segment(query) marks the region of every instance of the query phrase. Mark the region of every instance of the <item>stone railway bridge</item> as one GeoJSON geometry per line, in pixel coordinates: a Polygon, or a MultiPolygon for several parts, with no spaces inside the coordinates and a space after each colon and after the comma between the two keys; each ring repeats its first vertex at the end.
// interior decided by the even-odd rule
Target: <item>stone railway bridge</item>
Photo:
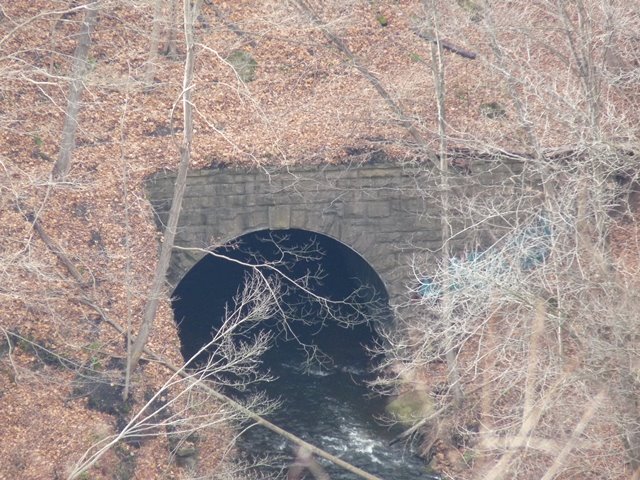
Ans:
{"type": "MultiPolygon", "coordinates": [[[[438,180],[432,169],[425,166],[406,166],[385,161],[381,163],[257,169],[216,168],[190,171],[176,239],[177,246],[205,248],[213,245],[220,246],[245,234],[262,230],[300,229],[326,235],[342,243],[362,257],[376,271],[386,288],[391,306],[399,304],[407,291],[406,287],[414,281],[411,266],[415,257],[437,251],[442,247],[438,180]]],[[[475,159],[470,169],[451,176],[452,195],[481,193],[485,196],[504,195],[506,181],[512,184],[523,167],[518,162],[504,159],[475,159]]],[[[176,173],[166,172],[148,179],[147,190],[156,213],[159,226],[167,221],[176,173]]],[[[173,252],[168,280],[175,287],[183,277],[205,254],[197,251],[177,249],[173,252]]]]}

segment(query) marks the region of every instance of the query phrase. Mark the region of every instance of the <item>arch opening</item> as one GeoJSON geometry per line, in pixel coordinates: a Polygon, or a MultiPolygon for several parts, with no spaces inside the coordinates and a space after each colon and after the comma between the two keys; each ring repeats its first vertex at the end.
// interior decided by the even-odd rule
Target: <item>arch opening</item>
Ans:
{"type": "MultiPolygon", "coordinates": [[[[282,406],[268,417],[279,426],[359,467],[386,478],[407,479],[433,478],[425,475],[422,460],[412,457],[402,445],[387,445],[400,432],[379,424],[376,419],[384,415],[386,400],[367,389],[367,381],[372,379],[371,368],[374,362],[368,349],[380,340],[377,327],[391,321],[388,295],[383,283],[372,267],[356,252],[333,238],[305,230],[289,229],[273,231],[263,230],[247,234],[216,250],[215,255],[206,255],[184,276],[174,292],[173,309],[178,323],[183,355],[186,361],[211,339],[211,333],[221,327],[226,305],[231,301],[252,268],[246,265],[264,264],[264,275],[276,275],[269,266],[276,265],[287,278],[297,281],[304,288],[286,288],[280,302],[288,307],[289,329],[278,329],[278,323],[264,320],[260,328],[275,333],[274,345],[261,356],[262,366],[275,380],[257,386],[272,398],[279,399],[282,406]],[[327,304],[313,300],[317,296],[331,301],[327,304]]],[[[261,471],[263,478],[278,478],[275,472],[293,460],[293,450],[284,440],[266,429],[252,428],[238,440],[240,449],[249,459],[267,454],[281,459],[282,463],[273,470],[261,471]]],[[[332,479],[352,479],[349,473],[331,465],[324,464],[332,479]]]]}
{"type": "MultiPolygon", "coordinates": [[[[363,361],[365,357],[361,344],[369,346],[376,338],[376,325],[390,321],[389,296],[380,277],[364,258],[344,244],[324,234],[298,229],[262,230],[243,235],[216,250],[214,255],[207,255],[197,262],[181,280],[174,291],[172,304],[175,318],[178,323],[182,354],[186,361],[211,339],[211,332],[219,327],[225,316],[225,306],[229,305],[253,268],[247,265],[261,265],[259,272],[268,277],[280,277],[283,290],[279,303],[287,308],[289,329],[276,336],[278,348],[293,338],[300,344],[317,346],[323,353],[331,349],[338,362],[363,361]]],[[[275,326],[266,321],[262,328],[271,329],[275,326]]]]}

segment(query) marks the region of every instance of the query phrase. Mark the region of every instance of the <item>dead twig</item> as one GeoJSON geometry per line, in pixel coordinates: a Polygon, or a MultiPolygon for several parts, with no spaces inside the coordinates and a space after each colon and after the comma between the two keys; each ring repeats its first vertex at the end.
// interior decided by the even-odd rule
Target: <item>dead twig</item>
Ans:
{"type": "Polygon", "coordinates": [[[57,242],[48,235],[39,221],[33,213],[29,213],[24,216],[32,225],[36,232],[52,253],[54,253],[81,288],[85,288],[88,284],[84,279],[82,275],[64,252],[57,242]]]}
{"type": "Polygon", "coordinates": [[[427,41],[435,44],[439,43],[441,47],[445,50],[449,51],[465,58],[472,60],[476,59],[477,55],[475,52],[469,51],[456,46],[448,41],[437,38],[435,36],[427,34],[427,33],[417,29],[414,29],[414,33],[419,37],[427,41]]]}

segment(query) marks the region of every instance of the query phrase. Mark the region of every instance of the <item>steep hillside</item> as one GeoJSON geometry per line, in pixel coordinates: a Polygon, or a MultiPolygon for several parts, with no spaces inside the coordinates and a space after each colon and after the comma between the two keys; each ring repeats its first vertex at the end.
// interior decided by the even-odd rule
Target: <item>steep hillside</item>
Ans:
{"type": "MultiPolygon", "coordinates": [[[[456,166],[456,153],[518,154],[570,196],[553,203],[545,190],[547,205],[563,206],[557,217],[565,220],[576,210],[578,230],[595,239],[601,222],[611,226],[612,197],[625,215],[630,211],[624,199],[637,176],[640,60],[640,8],[636,2],[504,2],[360,0],[315,2],[242,0],[231,2],[204,1],[194,27],[197,45],[193,98],[195,126],[190,165],[194,168],[247,166],[266,169],[285,165],[369,162],[381,151],[396,161],[427,166],[451,154],[444,164],[456,166]],[[433,78],[443,78],[444,91],[433,78]]],[[[73,69],[88,4],[77,0],[14,0],[0,5],[0,171],[0,478],[65,479],[88,447],[112,435],[171,375],[163,363],[182,364],[169,298],[163,297],[147,347],[160,357],[148,357],[132,376],[132,401],[125,406],[117,402],[127,353],[121,330],[137,332],[152,280],[161,235],[156,230],[152,209],[145,197],[144,180],[153,173],[178,167],[182,134],[182,97],[185,54],[181,2],[172,9],[173,0],[100,0],[91,5],[99,9],[81,79],[73,69]],[[60,148],[72,80],[83,87],[70,171],[60,179],[51,176],[60,148]],[[155,21],[159,38],[157,55],[150,54],[155,21]]],[[[169,440],[163,435],[153,440],[122,442],[82,478],[192,478],[189,466],[171,459],[169,440]]],[[[577,474],[580,478],[625,478],[630,472],[623,443],[640,445],[640,434],[625,440],[609,416],[596,431],[612,434],[613,467],[602,454],[577,474]]],[[[203,434],[198,475],[213,471],[223,453],[230,427],[217,426],[203,434]]],[[[636,392],[637,354],[633,330],[617,338],[630,350],[615,361],[635,365],[628,372],[636,392]]],[[[625,250],[626,267],[633,267],[637,255],[633,228],[615,231],[633,246],[625,250]]],[[[536,478],[536,452],[512,478],[536,478]]],[[[512,410],[494,428],[513,429],[512,410]]],[[[601,376],[575,397],[592,397],[601,376]]],[[[545,288],[562,280],[559,270],[544,279],[545,288]]],[[[629,461],[639,479],[640,459],[629,461]]],[[[551,415],[543,421],[550,432],[556,417],[551,415]]],[[[493,223],[493,211],[475,209],[493,223]]],[[[573,423],[553,447],[572,435],[573,423]]],[[[486,462],[499,458],[498,446],[491,451],[486,462]]],[[[640,419],[636,406],[624,414],[640,419]]],[[[631,279],[634,268],[615,278],[631,279]]],[[[481,384],[476,373],[469,385],[481,384]]],[[[577,300],[569,308],[581,312],[577,300]]],[[[576,259],[574,273],[584,266],[576,259]]],[[[561,414],[575,407],[563,404],[561,414]]],[[[522,376],[502,381],[523,382],[522,376]]]]}

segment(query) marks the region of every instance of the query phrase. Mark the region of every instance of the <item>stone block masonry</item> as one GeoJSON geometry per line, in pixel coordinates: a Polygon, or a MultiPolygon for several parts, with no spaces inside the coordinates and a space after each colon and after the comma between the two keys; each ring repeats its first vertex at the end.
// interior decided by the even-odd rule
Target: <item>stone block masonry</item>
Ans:
{"type": "MultiPolygon", "coordinates": [[[[260,169],[216,168],[189,172],[176,241],[178,246],[204,248],[221,245],[247,233],[262,230],[302,229],[330,236],[354,250],[372,266],[385,284],[392,305],[401,302],[407,287],[413,280],[411,264],[414,257],[441,248],[440,213],[438,175],[426,167],[406,166],[391,162],[359,165],[326,165],[313,168],[308,167],[260,169]]],[[[456,173],[451,179],[452,188],[459,192],[501,192],[496,188],[508,178],[513,179],[522,169],[518,162],[492,159],[474,161],[472,172],[456,173]]],[[[166,223],[176,175],[170,171],[153,176],[147,183],[148,196],[156,213],[159,228],[166,223]]],[[[168,279],[174,286],[204,254],[191,251],[174,250],[168,279]]]]}

